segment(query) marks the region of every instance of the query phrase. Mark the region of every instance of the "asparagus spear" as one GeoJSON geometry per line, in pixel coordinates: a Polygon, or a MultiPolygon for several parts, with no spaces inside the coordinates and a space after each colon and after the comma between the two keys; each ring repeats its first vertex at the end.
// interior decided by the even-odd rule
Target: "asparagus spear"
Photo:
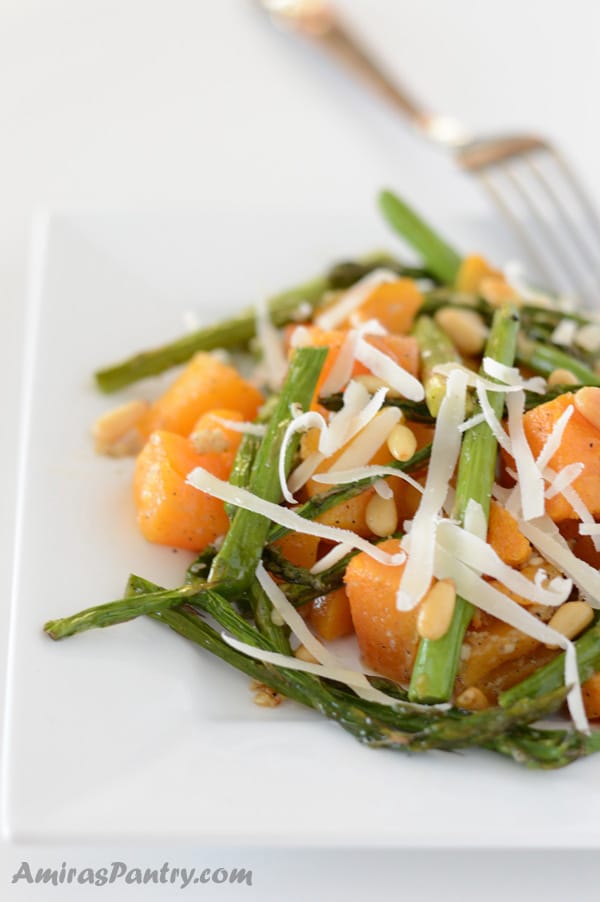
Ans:
{"type": "MultiPolygon", "coordinates": [[[[458,667],[463,638],[473,612],[472,605],[457,596],[453,619],[446,635],[436,640],[421,640],[412,673],[409,697],[416,701],[445,701],[451,697],[458,667]]],[[[462,445],[456,487],[455,514],[459,522],[463,522],[467,504],[471,498],[481,504],[486,520],[489,513],[491,491],[494,479],[497,451],[497,441],[488,424],[484,422],[466,432],[462,445]]],[[[496,312],[484,354],[507,365],[513,365],[519,322],[517,308],[511,304],[506,304],[496,312]]],[[[488,398],[497,416],[501,417],[505,399],[501,392],[488,393],[488,398]]]]}
{"type": "Polygon", "coordinates": [[[421,256],[427,268],[436,278],[445,283],[454,283],[461,261],[460,255],[440,237],[421,219],[419,215],[390,191],[383,191],[379,197],[379,204],[384,216],[395,231],[399,233],[421,256]]]}
{"type": "MultiPolygon", "coordinates": [[[[202,328],[164,345],[137,354],[123,361],[97,371],[95,377],[99,388],[106,393],[113,392],[141,379],[158,374],[191,358],[197,351],[208,351],[218,348],[228,348],[246,345],[255,335],[256,310],[250,307],[236,316],[214,325],[202,328]]],[[[292,321],[300,304],[307,303],[313,308],[319,306],[327,292],[337,286],[341,278],[334,270],[332,274],[325,274],[272,297],[268,303],[268,310],[275,326],[282,326],[292,321]]],[[[372,254],[357,264],[358,269],[352,274],[346,273],[346,287],[368,272],[380,266],[403,268],[387,254],[372,254]]]]}
{"type": "Polygon", "coordinates": [[[516,356],[517,362],[528,367],[532,370],[543,375],[548,375],[556,369],[565,369],[573,373],[582,385],[600,386],[600,377],[580,360],[550,344],[544,344],[533,341],[521,335],[518,342],[516,356]]]}
{"type": "MultiPolygon", "coordinates": [[[[500,695],[499,703],[502,707],[524,698],[533,698],[564,685],[565,652],[561,652],[551,661],[538,669],[524,680],[500,695]]],[[[580,680],[583,682],[591,677],[596,671],[600,670],[600,621],[597,620],[575,643],[580,680]]]]}
{"type": "Polygon", "coordinates": [[[421,365],[421,380],[424,386],[426,403],[430,414],[436,418],[445,393],[445,378],[433,371],[435,367],[441,364],[452,362],[461,363],[461,358],[452,342],[444,331],[438,327],[434,320],[430,317],[422,315],[418,317],[413,328],[412,333],[419,346],[421,365]]]}
{"type": "MultiPolygon", "coordinates": [[[[417,710],[399,704],[394,718],[394,709],[363,701],[341,691],[329,688],[323,681],[306,674],[265,665],[233,649],[222,640],[216,631],[198,617],[179,610],[165,610],[152,616],[248,675],[264,683],[283,695],[315,709],[344,728],[362,743],[372,747],[387,748],[394,750],[419,752],[434,748],[457,749],[484,744],[492,746],[495,738],[558,710],[564,699],[567,690],[559,689],[539,699],[522,701],[506,709],[493,708],[486,711],[457,717],[455,713],[443,714],[436,713],[431,721],[424,724],[417,710]],[[407,730],[408,726],[419,729],[415,732],[407,730]],[[393,727],[387,722],[394,719],[393,727]]],[[[568,761],[557,761],[554,766],[559,766],[568,761]]]]}
{"type": "MultiPolygon", "coordinates": [[[[337,505],[349,500],[359,494],[374,483],[380,477],[368,477],[353,483],[337,487],[326,492],[320,493],[314,496],[309,500],[295,509],[295,513],[308,519],[314,519],[326,511],[337,505]]],[[[394,461],[388,465],[405,473],[415,472],[421,470],[429,459],[431,452],[431,444],[420,449],[406,462],[394,461]]],[[[273,542],[287,534],[290,530],[282,526],[274,525],[269,532],[268,539],[269,543],[273,542]]]]}
{"type": "MultiPolygon", "coordinates": [[[[389,397],[384,402],[385,406],[394,406],[399,408],[408,420],[430,424],[435,422],[425,402],[414,402],[401,397],[389,397]]],[[[328,410],[333,411],[337,411],[341,409],[343,405],[343,393],[339,392],[331,395],[319,398],[319,403],[328,410]]]]}
{"type": "Polygon", "coordinates": [[[204,590],[196,583],[182,586],[173,590],[151,591],[147,594],[138,594],[134,597],[126,597],[120,600],[88,608],[68,617],[49,621],[44,626],[44,631],[52,638],[56,640],[94,628],[102,628],[128,621],[144,614],[148,614],[181,604],[184,601],[192,599],[204,590]]]}
{"type": "MultiPolygon", "coordinates": [[[[277,503],[281,500],[281,490],[277,463],[284,434],[291,417],[290,408],[291,403],[298,403],[304,408],[308,408],[328,349],[304,347],[295,350],[277,405],[255,458],[248,485],[251,492],[266,500],[277,503]]],[[[210,574],[210,581],[219,584],[220,591],[236,595],[248,588],[253,577],[270,528],[270,521],[265,517],[239,508],[232,522],[222,547],[213,563],[210,574]]],[[[287,473],[290,468],[297,446],[297,441],[290,444],[287,455],[287,473]]]]}

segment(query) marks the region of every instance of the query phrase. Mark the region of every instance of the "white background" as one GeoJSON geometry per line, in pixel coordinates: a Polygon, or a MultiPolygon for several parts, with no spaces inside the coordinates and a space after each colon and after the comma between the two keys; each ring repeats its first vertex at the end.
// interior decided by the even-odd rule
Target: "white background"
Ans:
{"type": "MultiPolygon", "coordinates": [[[[246,0],[0,0],[0,409],[2,413],[0,533],[0,622],[6,623],[9,594],[19,374],[30,216],[36,207],[82,210],[234,205],[302,209],[327,206],[359,216],[383,184],[395,187],[435,218],[436,196],[452,197],[457,209],[484,220],[491,212],[477,190],[443,156],[420,143],[378,105],[353,88],[314,55],[274,32],[246,0]]],[[[577,166],[595,198],[600,199],[598,106],[600,6],[592,0],[411,0],[340,0],[339,6],[396,75],[409,80],[420,95],[439,108],[461,117],[477,130],[532,129],[555,139],[577,166]]],[[[418,893],[420,899],[557,899],[598,890],[593,853],[414,853],[404,852],[336,853],[191,849],[168,846],[154,849],[18,849],[4,845],[0,865],[0,896],[23,856],[39,867],[68,862],[99,867],[119,858],[135,866],[158,866],[167,859],[175,866],[246,866],[255,869],[255,889],[208,888],[202,896],[220,898],[355,900],[374,892],[400,898],[418,893]]],[[[9,890],[10,898],[83,898],[92,890],[28,890],[22,883],[9,890]]],[[[166,899],[163,889],[151,888],[146,896],[166,899]]],[[[123,898],[137,896],[134,887],[123,898]]]]}

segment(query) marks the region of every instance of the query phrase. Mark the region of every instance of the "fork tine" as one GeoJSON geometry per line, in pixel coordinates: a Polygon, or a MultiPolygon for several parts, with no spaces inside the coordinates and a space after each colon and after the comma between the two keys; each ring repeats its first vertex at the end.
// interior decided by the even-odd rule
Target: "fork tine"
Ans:
{"type": "MultiPolygon", "coordinates": [[[[555,275],[548,265],[545,255],[541,254],[536,244],[532,239],[524,221],[508,202],[504,193],[498,189],[494,181],[490,176],[490,169],[485,168],[475,173],[513,229],[517,232],[529,255],[538,270],[541,277],[551,286],[555,280],[555,275]]],[[[494,167],[496,174],[499,167],[494,167]]]]}
{"type": "MultiPolygon", "coordinates": [[[[540,157],[527,156],[524,161],[540,185],[546,196],[551,200],[555,210],[564,224],[567,238],[576,250],[583,264],[591,269],[593,283],[597,286],[600,281],[600,256],[592,251],[592,247],[589,243],[589,235],[582,230],[580,220],[570,205],[566,203],[567,197],[561,198],[552,179],[548,178],[542,166],[540,157]]],[[[568,172],[552,151],[548,151],[548,156],[554,161],[558,163],[563,180],[568,180],[567,190],[571,196],[573,192],[572,182],[568,177],[568,172]]],[[[589,207],[593,216],[593,208],[589,207]]],[[[575,197],[576,203],[580,197],[575,197]]],[[[581,203],[577,204],[581,209],[581,203]]]]}
{"type": "MultiPolygon", "coordinates": [[[[545,247],[551,255],[555,270],[560,274],[562,285],[567,291],[574,289],[579,296],[587,297],[590,286],[579,261],[569,249],[561,232],[561,225],[564,221],[564,212],[559,202],[557,209],[560,219],[558,224],[552,214],[553,210],[552,197],[549,198],[546,192],[536,192],[534,182],[527,177],[527,169],[513,165],[503,165],[502,170],[511,183],[514,189],[522,199],[534,225],[540,233],[545,247]]],[[[518,161],[527,167],[529,160],[527,155],[518,161]]],[[[567,225],[567,235],[569,230],[567,225]]]]}
{"type": "Polygon", "coordinates": [[[581,183],[575,174],[573,170],[567,163],[564,157],[553,148],[548,148],[548,151],[556,163],[566,180],[570,185],[580,205],[595,233],[595,239],[600,245],[600,218],[594,206],[591,202],[581,183]]]}

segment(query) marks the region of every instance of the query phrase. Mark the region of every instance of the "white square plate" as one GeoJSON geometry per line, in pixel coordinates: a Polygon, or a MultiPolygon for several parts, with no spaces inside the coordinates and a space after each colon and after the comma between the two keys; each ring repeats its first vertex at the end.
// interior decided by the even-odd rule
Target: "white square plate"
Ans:
{"type": "MultiPolygon", "coordinates": [[[[599,847],[600,756],[555,773],[529,772],[489,754],[431,754],[410,757],[364,748],[337,727],[289,702],[274,711],[253,706],[246,678],[153,622],[143,620],[53,643],[41,632],[44,621],[120,596],[130,570],[171,586],[180,582],[189,556],[148,545],[137,535],[130,492],[131,461],[113,461],[95,456],[88,433],[93,419],[120,399],[100,396],[91,380],[93,369],[182,332],[182,312],[194,308],[209,322],[257,297],[316,273],[331,261],[392,243],[373,212],[361,217],[224,211],[196,214],[54,216],[38,228],[34,260],[17,560],[11,636],[4,811],[8,832],[17,839],[162,839],[313,846],[486,847],[599,847]]],[[[157,388],[147,383],[131,387],[119,397],[136,397],[157,388]]],[[[465,247],[476,246],[464,225],[457,232],[465,247]]]]}

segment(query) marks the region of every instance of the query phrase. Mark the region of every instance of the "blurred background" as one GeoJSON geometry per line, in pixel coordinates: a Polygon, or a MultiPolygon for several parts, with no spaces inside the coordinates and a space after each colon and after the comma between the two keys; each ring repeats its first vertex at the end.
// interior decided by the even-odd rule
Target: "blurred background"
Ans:
{"type": "MultiPolygon", "coordinates": [[[[324,59],[289,35],[277,33],[250,0],[0,0],[0,314],[0,395],[5,433],[1,462],[6,487],[0,512],[0,597],[5,620],[9,590],[19,393],[30,220],[35,208],[78,210],[192,208],[250,209],[260,207],[315,211],[331,209],[356,216],[373,205],[376,191],[385,184],[396,189],[446,228],[480,227],[482,249],[490,251],[490,226],[498,217],[481,190],[457,170],[449,158],[411,133],[385,106],[347,80],[324,59]]],[[[337,8],[388,68],[434,109],[456,115],[478,133],[509,129],[539,132],[556,141],[576,167],[597,203],[600,199],[600,125],[598,119],[600,4],[587,0],[338,0],[337,8]]],[[[328,900],[363,898],[359,876],[349,881],[348,873],[377,869],[383,881],[396,879],[397,859],[371,855],[361,860],[341,855],[286,863],[280,852],[276,862],[263,855],[264,890],[256,889],[254,899],[282,898],[276,884],[293,871],[296,889],[318,877],[328,900]]],[[[584,890],[594,859],[573,853],[547,858],[484,854],[479,866],[514,876],[515,886],[524,887],[535,871],[539,896],[531,883],[526,897],[550,900],[567,886],[584,890]]],[[[440,860],[439,878],[447,899],[470,899],[468,887],[452,889],[462,867],[460,858],[440,860]]],[[[404,861],[404,890],[419,880],[418,860],[404,861]]],[[[19,856],[19,851],[5,847],[1,882],[19,856]]],[[[19,885],[20,898],[43,898],[46,890],[30,891],[19,885]]]]}

